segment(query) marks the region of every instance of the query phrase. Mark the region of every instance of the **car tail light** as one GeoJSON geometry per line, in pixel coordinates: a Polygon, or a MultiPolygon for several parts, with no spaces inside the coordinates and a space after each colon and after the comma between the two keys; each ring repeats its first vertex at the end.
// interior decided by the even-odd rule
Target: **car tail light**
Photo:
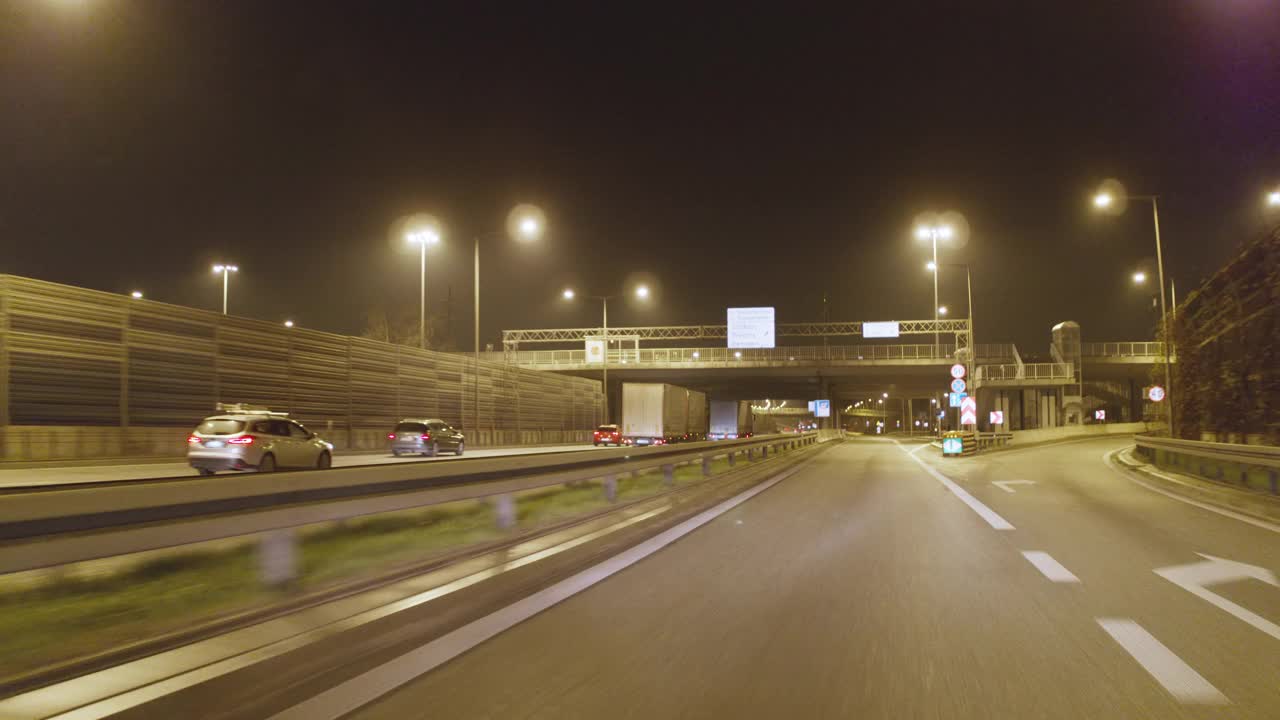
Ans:
{"type": "Polygon", "coordinates": [[[190,444],[197,444],[201,442],[201,438],[194,435],[189,435],[187,438],[187,442],[190,444]]]}
{"type": "Polygon", "coordinates": [[[251,436],[243,436],[229,439],[227,442],[230,444],[243,445],[251,445],[255,441],[255,437],[250,435],[251,436]]]}
{"type": "Polygon", "coordinates": [[[431,439],[431,435],[429,434],[423,434],[420,439],[424,441],[427,441],[431,439]]]}
{"type": "Polygon", "coordinates": [[[396,438],[396,434],[394,433],[389,433],[386,437],[390,440],[395,440],[396,438]]]}

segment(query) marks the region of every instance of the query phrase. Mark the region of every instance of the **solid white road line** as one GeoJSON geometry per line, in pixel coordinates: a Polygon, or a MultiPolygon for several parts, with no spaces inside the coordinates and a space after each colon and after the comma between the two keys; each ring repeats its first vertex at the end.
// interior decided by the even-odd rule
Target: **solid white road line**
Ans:
{"type": "Polygon", "coordinates": [[[1097,623],[1158,682],[1179,701],[1185,704],[1197,704],[1220,705],[1229,704],[1229,700],[1210,683],[1136,622],[1123,618],[1097,618],[1097,623]]]}
{"type": "Polygon", "coordinates": [[[899,444],[899,448],[942,484],[951,492],[987,522],[993,528],[999,530],[1014,530],[1014,526],[971,495],[967,491],[912,453],[899,444]]]}
{"type": "Polygon", "coordinates": [[[1080,580],[1046,552],[1040,551],[1023,551],[1022,555],[1048,579],[1058,583],[1079,583],[1080,580]]]}
{"type": "Polygon", "coordinates": [[[653,554],[756,495],[770,488],[803,468],[807,462],[760,484],[624,552],[493,613],[468,624],[395,659],[353,678],[273,716],[270,720],[335,720],[373,701],[535,615],[581,592],[653,554]]]}
{"type": "MultiPolygon", "coordinates": [[[[1280,533],[1280,525],[1210,504],[1185,497],[1173,492],[1158,487],[1135,477],[1129,473],[1118,468],[1112,464],[1112,456],[1125,449],[1121,448],[1103,454],[1104,464],[1113,471],[1130,481],[1144,488],[1178,501],[1276,533],[1280,533]]],[[[1176,478],[1154,471],[1161,476],[1172,482],[1180,484],[1186,484],[1176,478]]]]}

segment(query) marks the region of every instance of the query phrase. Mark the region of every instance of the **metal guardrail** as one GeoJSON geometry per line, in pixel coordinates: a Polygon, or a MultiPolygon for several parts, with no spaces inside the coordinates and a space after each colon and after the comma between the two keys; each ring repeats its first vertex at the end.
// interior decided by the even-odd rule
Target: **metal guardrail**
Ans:
{"type": "MultiPolygon", "coordinates": [[[[718,339],[727,337],[727,325],[610,327],[607,332],[611,336],[633,336],[640,339],[718,339]]],[[[589,337],[599,337],[605,333],[604,328],[547,328],[503,330],[504,347],[513,347],[523,343],[580,342],[589,337]]],[[[809,337],[862,336],[863,321],[842,322],[815,323],[777,323],[775,335],[809,337]]],[[[938,333],[968,334],[969,322],[967,318],[946,319],[897,321],[899,333],[927,335],[938,333]]]]}
{"type": "Polygon", "coordinates": [[[811,445],[819,441],[813,433],[640,449],[628,448],[591,453],[589,457],[567,457],[476,459],[459,469],[454,463],[370,467],[249,475],[224,478],[145,481],[5,495],[5,518],[0,524],[0,574],[4,574],[261,533],[262,557],[287,558],[287,562],[264,563],[264,582],[277,583],[294,578],[295,530],[302,526],[471,499],[489,499],[494,505],[497,525],[505,529],[515,525],[517,492],[603,478],[606,498],[615,499],[617,474],[661,467],[670,486],[675,465],[700,461],[707,475],[713,458],[746,454],[811,445]]]}
{"type": "Polygon", "coordinates": [[[1280,468],[1280,447],[1270,446],[1185,440],[1144,435],[1137,435],[1134,442],[1141,451],[1165,450],[1195,457],[1273,468],[1280,468]]]}

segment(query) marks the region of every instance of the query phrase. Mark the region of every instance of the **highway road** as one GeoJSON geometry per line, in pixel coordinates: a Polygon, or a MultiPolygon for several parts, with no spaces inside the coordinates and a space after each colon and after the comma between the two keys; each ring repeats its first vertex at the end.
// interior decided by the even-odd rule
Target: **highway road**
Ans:
{"type": "Polygon", "coordinates": [[[121,716],[293,720],[437,718],[776,718],[1172,718],[1258,720],[1280,718],[1280,525],[1210,509],[1150,490],[1105,462],[1104,455],[1129,443],[1113,437],[943,460],[929,446],[866,438],[832,447],[795,471],[697,515],[687,512],[624,540],[607,536],[371,622],[238,669],[203,685],[160,697],[121,716]]]}
{"type": "Polygon", "coordinates": [[[367,669],[281,717],[331,717],[324,707],[343,694],[372,697],[414,677],[353,714],[361,720],[438,717],[613,718],[815,717],[902,718],[1279,718],[1280,706],[1280,588],[1247,576],[1280,571],[1280,527],[1249,524],[1144,489],[1104,463],[1103,453],[1127,444],[1114,438],[998,453],[969,460],[926,459],[936,477],[907,452],[915,446],[868,440],[848,443],[823,454],[800,472],[644,559],[473,647],[465,628],[445,638],[464,654],[423,675],[411,653],[367,669]]]}
{"type": "MultiPolygon", "coordinates": [[[[154,463],[68,466],[56,467],[0,469],[0,488],[21,486],[46,485],[190,476],[195,476],[195,472],[185,461],[154,463]]],[[[390,454],[336,452],[333,459],[333,467],[342,467],[417,462],[446,462],[461,458],[447,454],[436,457],[395,457],[390,454]]],[[[494,448],[468,448],[463,458],[511,456],[529,454],[594,450],[594,446],[587,444],[494,448]]]]}

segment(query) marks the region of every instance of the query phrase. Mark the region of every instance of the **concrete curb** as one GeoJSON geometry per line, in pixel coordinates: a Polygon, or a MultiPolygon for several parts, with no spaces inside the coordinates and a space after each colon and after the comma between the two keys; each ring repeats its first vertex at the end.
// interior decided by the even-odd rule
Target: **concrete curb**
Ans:
{"type": "Polygon", "coordinates": [[[1215,482],[1158,468],[1133,455],[1134,445],[1109,454],[1110,460],[1122,470],[1140,474],[1144,480],[1170,492],[1195,500],[1271,522],[1280,522],[1280,498],[1267,494],[1215,482]]]}

